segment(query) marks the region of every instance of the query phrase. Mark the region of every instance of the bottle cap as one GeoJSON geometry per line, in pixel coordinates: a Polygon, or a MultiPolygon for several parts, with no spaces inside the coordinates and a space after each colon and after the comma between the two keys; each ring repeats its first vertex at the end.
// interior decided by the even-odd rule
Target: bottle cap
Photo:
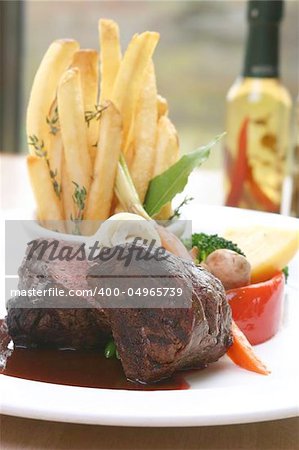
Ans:
{"type": "Polygon", "coordinates": [[[248,19],[250,23],[276,23],[280,21],[283,17],[283,13],[284,1],[282,0],[248,0],[248,19]]]}

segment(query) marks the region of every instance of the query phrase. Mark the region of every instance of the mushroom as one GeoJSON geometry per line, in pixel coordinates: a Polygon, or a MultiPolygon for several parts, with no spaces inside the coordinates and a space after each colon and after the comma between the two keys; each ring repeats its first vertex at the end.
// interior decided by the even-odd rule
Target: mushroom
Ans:
{"type": "Polygon", "coordinates": [[[221,281],[225,289],[227,290],[247,285],[250,283],[251,269],[250,264],[246,258],[238,253],[228,249],[218,249],[210,254],[205,261],[205,265],[212,274],[221,281]]]}

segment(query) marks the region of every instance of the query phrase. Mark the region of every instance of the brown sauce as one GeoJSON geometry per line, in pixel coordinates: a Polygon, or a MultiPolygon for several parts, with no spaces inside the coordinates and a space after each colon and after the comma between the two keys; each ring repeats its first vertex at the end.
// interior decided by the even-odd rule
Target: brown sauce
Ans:
{"type": "Polygon", "coordinates": [[[64,385],[94,388],[134,390],[172,390],[187,389],[190,387],[181,374],[174,375],[172,378],[150,385],[145,385],[128,381],[125,376],[120,361],[116,359],[106,359],[104,355],[99,351],[79,351],[47,349],[32,349],[16,348],[7,354],[7,345],[9,340],[4,326],[0,326],[0,342],[4,343],[1,349],[1,356],[6,358],[6,364],[2,371],[3,375],[30,380],[64,385]]]}

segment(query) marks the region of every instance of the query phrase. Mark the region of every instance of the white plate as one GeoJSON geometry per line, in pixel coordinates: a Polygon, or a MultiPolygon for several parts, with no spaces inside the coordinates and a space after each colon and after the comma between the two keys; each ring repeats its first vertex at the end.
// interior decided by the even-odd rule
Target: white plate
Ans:
{"type": "MultiPolygon", "coordinates": [[[[10,415],[49,420],[90,424],[134,426],[190,426],[213,425],[254,422],[291,417],[298,415],[298,329],[299,253],[290,265],[290,276],[286,295],[283,319],[280,332],[270,341],[256,347],[256,352],[266,363],[273,372],[267,377],[246,371],[234,366],[226,356],[205,370],[186,377],[191,386],[190,390],[174,391],[130,391],[71,387],[24,380],[6,376],[0,376],[2,413],[10,415]]],[[[221,207],[206,207],[196,205],[187,207],[185,216],[193,219],[193,230],[215,232],[220,232],[230,225],[245,225],[256,223],[272,226],[298,228],[299,220],[281,216],[221,207]]]]}

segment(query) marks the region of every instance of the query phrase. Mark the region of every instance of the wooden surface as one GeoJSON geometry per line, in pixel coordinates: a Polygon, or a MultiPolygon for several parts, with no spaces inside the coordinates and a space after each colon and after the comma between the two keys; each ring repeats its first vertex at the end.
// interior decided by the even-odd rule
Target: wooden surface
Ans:
{"type": "MultiPolygon", "coordinates": [[[[1,416],[1,450],[38,450],[42,449],[55,450],[91,450],[95,449],[144,450],[154,449],[159,450],[188,450],[203,449],[224,450],[228,449],[245,450],[294,450],[299,449],[299,424],[298,419],[289,419],[271,422],[215,427],[179,428],[131,428],[92,426],[72,424],[66,424],[1,416]]],[[[13,157],[3,156],[1,160],[1,205],[3,209],[14,208],[28,209],[33,207],[33,199],[30,190],[25,165],[24,157],[13,157]]],[[[192,178],[189,193],[194,196],[195,191],[199,192],[195,201],[220,205],[222,197],[221,180],[219,173],[201,171],[192,178]]]]}
{"type": "Polygon", "coordinates": [[[216,427],[186,428],[127,428],[94,426],[70,424],[63,424],[2,416],[1,425],[1,450],[41,449],[62,450],[66,449],[77,450],[111,449],[116,450],[148,450],[152,449],[159,450],[187,450],[204,449],[223,450],[229,449],[243,450],[293,450],[298,449],[299,437],[298,433],[299,421],[295,419],[252,424],[216,427]]]}

